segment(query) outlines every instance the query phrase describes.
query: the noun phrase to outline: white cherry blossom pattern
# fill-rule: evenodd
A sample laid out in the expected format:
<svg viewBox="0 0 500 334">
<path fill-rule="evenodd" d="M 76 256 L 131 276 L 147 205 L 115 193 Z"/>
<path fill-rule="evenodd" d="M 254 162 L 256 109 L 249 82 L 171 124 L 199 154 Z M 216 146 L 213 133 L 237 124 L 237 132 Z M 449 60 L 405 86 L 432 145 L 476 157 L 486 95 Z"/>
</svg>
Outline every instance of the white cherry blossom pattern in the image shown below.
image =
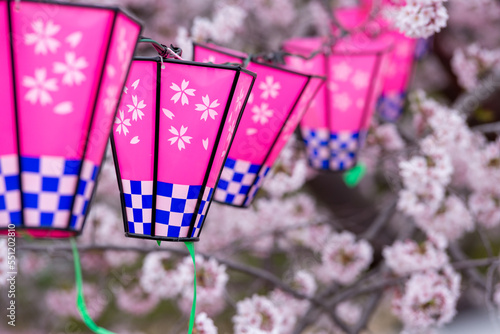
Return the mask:
<svg viewBox="0 0 500 334">
<path fill-rule="evenodd" d="M 43 20 L 39 19 L 31 23 L 31 27 L 34 32 L 25 34 L 24 39 L 26 45 L 35 45 L 35 54 L 41 54 L 46 55 L 49 51 L 52 53 L 56 53 L 57 50 L 61 43 L 57 39 L 52 36 L 56 35 L 60 31 L 61 27 L 55 24 L 52 20 L 48 20 L 46 25 Z"/>
<path fill-rule="evenodd" d="M 136 95 L 132 95 L 132 104 L 127 105 L 128 109 L 129 108 L 128 112 L 132 112 L 132 120 L 137 121 L 138 117 L 141 121 L 144 114 L 142 110 L 142 109 L 146 107 L 146 105 L 144 102 L 144 100 L 138 101 L 138 97 Z"/>
<path fill-rule="evenodd" d="M 332 74 L 335 80 L 342 81 L 347 81 L 353 70 L 345 61 L 341 63 L 333 66 L 332 69 Z"/>
<path fill-rule="evenodd" d="M 72 48 L 74 48 L 79 45 L 83 36 L 82 32 L 80 32 L 78 31 L 71 34 L 66 37 L 65 40 Z"/>
<path fill-rule="evenodd" d="M 59 74 L 63 74 L 62 83 L 69 86 L 80 85 L 87 77 L 80 71 L 88 67 L 88 63 L 84 57 L 77 58 L 74 52 L 65 52 L 65 63 L 59 62 L 55 62 L 53 68 L 53 72 Z"/>
<path fill-rule="evenodd" d="M 170 110 L 163 108 L 162 109 L 162 110 L 166 117 L 167 117 L 172 120 L 175 115 Z"/>
<path fill-rule="evenodd" d="M 189 100 L 187 96 L 187 95 L 191 96 L 195 96 L 194 92 L 197 90 L 189 88 L 188 90 L 189 81 L 183 80 L 180 87 L 176 84 L 174 83 L 169 87 L 173 90 L 177 92 L 172 96 L 171 100 L 173 100 L 175 104 L 176 103 L 181 99 L 182 106 L 183 105 L 188 104 L 189 106 Z"/>
<path fill-rule="evenodd" d="M 188 127 L 181 126 L 180 131 L 178 131 L 175 127 L 171 126 L 170 130 L 168 131 L 174 135 L 175 136 L 168 139 L 169 140 L 171 145 L 175 144 L 177 142 L 178 147 L 179 151 L 186 148 L 184 143 L 191 144 L 190 140 L 193 138 L 191 136 L 187 136 L 185 135 L 188 129 Z"/>
<path fill-rule="evenodd" d="M 275 82 L 273 76 L 266 76 L 265 82 L 261 82 L 259 85 L 259 89 L 263 90 L 260 96 L 262 98 L 266 100 L 270 97 L 272 98 L 276 98 L 279 94 L 279 89 L 280 91 L 281 86 L 279 82 Z"/>
<path fill-rule="evenodd" d="M 74 111 L 73 109 L 73 105 L 71 101 L 65 101 L 56 105 L 53 110 L 55 112 L 53 113 L 59 114 L 61 115 L 68 114 Z"/>
<path fill-rule="evenodd" d="M 211 56 L 208 56 L 208 58 L 206 58 L 201 62 L 206 63 L 214 63 L 215 65 L 216 61 L 216 60 L 214 56 L 213 55 L 209 55 Z"/>
<path fill-rule="evenodd" d="M 334 97 L 334 102 L 333 102 L 335 107 L 344 112 L 348 110 L 348 108 L 352 105 L 352 101 L 348 94 L 346 93 L 342 93 L 337 95 Z"/>
<path fill-rule="evenodd" d="M 196 104 L 196 111 L 203 111 L 202 116 L 201 114 L 200 120 L 205 120 L 206 122 L 209 115 L 211 117 L 210 118 L 215 120 L 215 116 L 219 114 L 213 109 L 219 106 L 218 99 L 213 100 L 215 101 L 210 102 L 210 99 L 208 95 L 202 97 L 203 104 Z"/>
<path fill-rule="evenodd" d="M 129 131 L 127 127 L 127 126 L 131 126 L 130 120 L 129 118 L 125 118 L 125 114 L 123 110 L 119 110 L 119 117 L 115 117 L 115 122 L 113 123 L 118 124 L 118 125 L 115 131 L 119 133 L 120 134 L 123 132 L 124 135 L 126 136 Z"/>
<path fill-rule="evenodd" d="M 260 122 L 261 125 L 268 123 L 269 119 L 273 116 L 274 112 L 273 110 L 269 109 L 269 105 L 267 103 L 263 103 L 259 106 L 254 106 L 252 109 L 253 114 L 252 117 L 253 122 L 258 123 Z"/>
<path fill-rule="evenodd" d="M 243 88 L 242 88 L 239 93 L 236 102 L 236 106 L 235 111 L 237 111 L 241 110 L 241 106 L 242 107 L 245 95 L 245 92 Z"/>
<path fill-rule="evenodd" d="M 369 74 L 365 72 L 359 71 L 357 71 L 352 78 L 351 81 L 355 88 L 359 90 L 367 87 L 369 83 Z"/>
<path fill-rule="evenodd" d="M 26 76 L 23 77 L 22 85 L 25 87 L 29 88 L 29 89 L 24 98 L 30 102 L 30 103 L 35 104 L 39 101 L 42 106 L 52 103 L 52 98 L 49 92 L 55 92 L 58 90 L 57 83 L 57 79 L 47 79 L 47 72 L 45 68 L 38 68 L 40 69 L 35 69 L 35 73 L 34 77 Z"/>
</svg>

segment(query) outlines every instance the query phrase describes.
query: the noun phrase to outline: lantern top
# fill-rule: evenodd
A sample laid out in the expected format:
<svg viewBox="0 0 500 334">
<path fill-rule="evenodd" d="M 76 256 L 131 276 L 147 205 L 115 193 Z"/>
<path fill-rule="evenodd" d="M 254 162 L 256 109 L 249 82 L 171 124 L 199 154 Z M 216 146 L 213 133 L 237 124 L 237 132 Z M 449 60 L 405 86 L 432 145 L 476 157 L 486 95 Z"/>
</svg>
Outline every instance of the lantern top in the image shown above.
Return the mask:
<svg viewBox="0 0 500 334">
<path fill-rule="evenodd" d="M 206 49 L 215 51 L 219 53 L 227 55 L 227 56 L 240 59 L 242 63 L 241 66 L 245 67 L 245 61 L 249 60 L 253 63 L 272 68 L 281 70 L 286 72 L 305 77 L 313 77 L 317 78 L 326 79 L 325 77 L 317 75 L 309 74 L 302 72 L 298 72 L 293 69 L 289 68 L 286 64 L 281 65 L 277 65 L 267 62 L 258 60 L 250 55 L 243 52 L 230 49 L 213 44 L 209 43 L 198 43 L 194 42 L 193 45 L 195 46 L 199 46 Z"/>
</svg>

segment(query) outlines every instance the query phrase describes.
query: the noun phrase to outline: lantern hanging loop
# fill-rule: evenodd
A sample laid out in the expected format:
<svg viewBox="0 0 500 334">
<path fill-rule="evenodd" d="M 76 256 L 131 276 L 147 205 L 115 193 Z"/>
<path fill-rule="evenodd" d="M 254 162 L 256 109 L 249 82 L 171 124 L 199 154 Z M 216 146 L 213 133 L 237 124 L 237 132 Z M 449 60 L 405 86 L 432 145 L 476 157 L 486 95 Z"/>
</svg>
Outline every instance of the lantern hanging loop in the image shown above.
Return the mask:
<svg viewBox="0 0 500 334">
<path fill-rule="evenodd" d="M 16 12 L 19 12 L 20 10 L 20 6 L 21 0 L 15 0 L 15 6 L 14 8 Z"/>
<path fill-rule="evenodd" d="M 150 43 L 155 49 L 162 58 L 173 58 L 181 60 L 183 60 L 182 56 L 181 58 L 182 53 L 182 49 L 178 47 L 173 46 L 171 43 L 170 47 L 167 47 L 167 46 L 156 41 L 150 38 L 140 37 L 142 38 L 138 41 L 141 42 Z"/>
</svg>

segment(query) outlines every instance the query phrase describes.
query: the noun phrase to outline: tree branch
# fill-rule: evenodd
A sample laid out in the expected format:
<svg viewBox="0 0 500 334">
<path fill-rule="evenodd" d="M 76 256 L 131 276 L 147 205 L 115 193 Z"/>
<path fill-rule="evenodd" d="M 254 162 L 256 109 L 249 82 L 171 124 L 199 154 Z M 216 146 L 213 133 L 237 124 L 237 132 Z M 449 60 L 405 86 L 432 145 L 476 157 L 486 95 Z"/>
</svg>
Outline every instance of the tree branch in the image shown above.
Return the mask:
<svg viewBox="0 0 500 334">
<path fill-rule="evenodd" d="M 465 115 L 469 115 L 471 113 L 483 103 L 495 92 L 500 88 L 500 69 L 495 70 L 479 83 L 477 87 L 470 92 L 464 93 L 457 98 L 453 105 L 453 109 L 465 114 Z"/>
</svg>

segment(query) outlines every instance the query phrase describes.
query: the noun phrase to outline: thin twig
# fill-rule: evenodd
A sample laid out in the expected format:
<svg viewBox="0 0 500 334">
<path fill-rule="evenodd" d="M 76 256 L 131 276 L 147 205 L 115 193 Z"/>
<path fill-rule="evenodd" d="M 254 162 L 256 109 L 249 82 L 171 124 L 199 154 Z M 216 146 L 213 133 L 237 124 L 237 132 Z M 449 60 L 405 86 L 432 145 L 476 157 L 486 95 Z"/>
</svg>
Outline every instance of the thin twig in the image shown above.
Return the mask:
<svg viewBox="0 0 500 334">
<path fill-rule="evenodd" d="M 368 240 L 373 240 L 377 236 L 380 231 L 387 223 L 392 217 L 396 210 L 397 199 L 393 199 L 391 203 L 384 208 L 375 219 L 373 223 L 369 227 L 360 237 L 360 238 Z"/>
<path fill-rule="evenodd" d="M 488 99 L 492 94 L 500 88 L 500 68 L 491 73 L 484 79 L 480 82 L 476 88 L 469 92 L 464 93 L 457 98 L 453 105 L 453 109 L 465 114 L 468 115 L 472 112 Z"/>
<path fill-rule="evenodd" d="M 478 131 L 484 133 L 500 133 L 500 122 L 492 122 L 494 123 L 490 123 L 478 125 L 472 127 L 472 130 Z"/>
</svg>

